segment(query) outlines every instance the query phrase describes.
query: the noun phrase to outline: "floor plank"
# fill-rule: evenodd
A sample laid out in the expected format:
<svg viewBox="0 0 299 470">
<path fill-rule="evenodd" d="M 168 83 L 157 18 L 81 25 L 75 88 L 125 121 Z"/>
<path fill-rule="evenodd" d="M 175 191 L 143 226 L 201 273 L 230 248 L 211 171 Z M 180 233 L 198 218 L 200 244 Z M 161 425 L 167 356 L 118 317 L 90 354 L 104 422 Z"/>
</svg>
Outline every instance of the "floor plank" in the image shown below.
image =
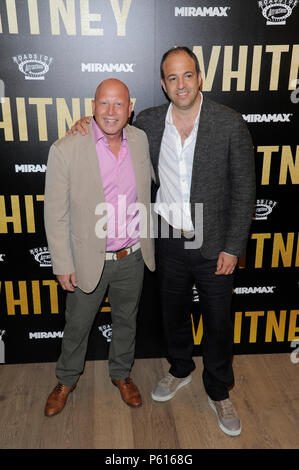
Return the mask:
<svg viewBox="0 0 299 470">
<path fill-rule="evenodd" d="M 150 392 L 154 385 L 169 370 L 165 358 L 136 360 L 131 376 L 138 385 L 143 397 L 143 406 L 138 409 L 133 409 L 124 404 L 120 397 L 118 389 L 111 384 L 108 372 L 107 361 L 88 361 L 83 375 L 62 413 L 52 418 L 45 417 L 43 413 L 47 396 L 55 385 L 55 363 L 0 365 L 0 449 L 299 449 L 298 425 L 299 419 L 299 364 L 291 363 L 290 354 L 240 355 L 234 357 L 235 386 L 231 392 L 231 399 L 242 421 L 242 434 L 236 438 L 228 437 L 218 428 L 215 415 L 208 404 L 202 381 L 202 357 L 195 357 L 196 369 L 192 375 L 192 382 L 178 392 L 170 402 L 158 403 L 151 399 Z"/>
</svg>

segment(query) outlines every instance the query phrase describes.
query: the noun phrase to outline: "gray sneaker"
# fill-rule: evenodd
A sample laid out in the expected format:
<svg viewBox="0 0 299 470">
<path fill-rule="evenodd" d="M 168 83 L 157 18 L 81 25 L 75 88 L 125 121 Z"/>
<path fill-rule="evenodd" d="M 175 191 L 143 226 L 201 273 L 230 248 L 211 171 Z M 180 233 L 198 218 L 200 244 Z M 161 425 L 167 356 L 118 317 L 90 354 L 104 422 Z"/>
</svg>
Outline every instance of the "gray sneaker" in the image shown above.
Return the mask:
<svg viewBox="0 0 299 470">
<path fill-rule="evenodd" d="M 241 431 L 241 424 L 240 420 L 229 399 L 218 401 L 213 401 L 208 397 L 209 404 L 216 414 L 218 420 L 218 424 L 221 430 L 226 434 L 230 436 L 236 436 L 240 435 Z"/>
<path fill-rule="evenodd" d="M 151 395 L 153 400 L 158 401 L 166 401 L 174 397 L 177 391 L 182 387 L 190 383 L 192 379 L 191 374 L 184 378 L 176 378 L 168 372 L 165 377 L 161 379 L 153 390 Z"/>
</svg>

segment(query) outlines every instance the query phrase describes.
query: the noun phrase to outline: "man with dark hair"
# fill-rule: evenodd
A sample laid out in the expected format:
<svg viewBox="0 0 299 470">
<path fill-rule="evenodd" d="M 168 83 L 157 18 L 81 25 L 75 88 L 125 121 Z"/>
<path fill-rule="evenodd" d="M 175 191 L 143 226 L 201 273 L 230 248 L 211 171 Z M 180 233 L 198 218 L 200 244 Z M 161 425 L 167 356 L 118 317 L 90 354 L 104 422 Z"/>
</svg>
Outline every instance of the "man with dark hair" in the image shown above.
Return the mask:
<svg viewBox="0 0 299 470">
<path fill-rule="evenodd" d="M 162 80 L 165 80 L 164 67 L 163 68 L 164 63 L 167 58 L 174 50 L 178 53 L 179 52 L 186 52 L 191 58 L 194 62 L 196 70 L 197 75 L 198 74 L 200 73 L 200 69 L 198 60 L 196 55 L 188 47 L 184 46 L 177 46 L 165 52 L 162 57 L 160 65 L 160 76 Z"/>
<path fill-rule="evenodd" d="M 135 125 L 145 131 L 149 139 L 152 164 L 157 177 L 157 211 L 161 217 L 162 224 L 168 224 L 170 229 L 181 231 L 183 237 L 177 238 L 174 233 L 170 239 L 157 238 L 157 270 L 161 295 L 165 337 L 167 342 L 168 358 L 171 366 L 167 375 L 157 384 L 152 393 L 152 399 L 159 401 L 165 401 L 172 398 L 180 388 L 190 382 L 195 365 L 192 359 L 193 341 L 190 315 L 188 309 L 194 283 L 198 291 L 203 321 L 203 335 L 202 348 L 204 369 L 203 380 L 210 404 L 217 415 L 219 427 L 228 435 L 238 435 L 241 431 L 241 423 L 229 399 L 229 390 L 234 380 L 231 359 L 233 341 L 231 315 L 231 301 L 233 285 L 233 273 L 238 258 L 245 250 L 254 205 L 255 185 L 253 146 L 248 130 L 241 116 L 233 110 L 209 100 L 200 92 L 201 76 L 197 59 L 193 52 L 177 46 L 166 52 L 161 60 L 161 84 L 171 103 L 143 111 L 137 116 Z M 164 207 L 179 202 L 183 208 L 181 217 L 171 219 Z M 192 234 L 197 235 L 202 230 L 203 242 L 201 247 L 193 249 L 185 243 Z M 200 202 L 203 206 L 203 218 L 196 221 L 196 207 Z"/>
<path fill-rule="evenodd" d="M 156 176 L 156 199 L 155 210 L 159 214 L 161 233 L 166 226 L 171 237 L 159 236 L 156 241 L 156 258 L 162 306 L 164 329 L 170 366 L 169 372 L 161 379 L 152 392 L 152 399 L 159 401 L 166 401 L 174 397 L 177 391 L 191 381 L 191 372 L 196 368 L 192 356 L 194 345 L 189 307 L 194 283 L 199 294 L 203 325 L 202 353 L 203 357 L 203 380 L 209 404 L 216 413 L 219 427 L 229 436 L 238 436 L 241 431 L 241 422 L 229 398 L 229 390 L 235 380 L 231 362 L 233 339 L 231 304 L 233 284 L 233 273 L 238 259 L 244 252 L 247 242 L 255 198 L 255 177 L 253 147 L 249 132 L 241 115 L 228 107 L 213 102 L 200 92 L 201 76 L 197 59 L 190 49 L 183 47 L 175 47 L 165 53 L 161 62 L 161 84 L 171 103 L 148 109 L 138 114 L 134 125 L 145 131 L 149 141 L 151 160 Z M 175 205 L 176 211 L 168 211 Z"/>
</svg>

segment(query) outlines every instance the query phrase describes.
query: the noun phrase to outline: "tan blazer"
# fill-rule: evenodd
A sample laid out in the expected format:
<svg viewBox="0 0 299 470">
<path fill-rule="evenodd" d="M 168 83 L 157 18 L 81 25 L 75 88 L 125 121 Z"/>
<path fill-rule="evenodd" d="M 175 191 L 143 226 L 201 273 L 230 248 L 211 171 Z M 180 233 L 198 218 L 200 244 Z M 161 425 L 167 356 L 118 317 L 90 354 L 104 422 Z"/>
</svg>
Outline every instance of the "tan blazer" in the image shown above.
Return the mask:
<svg viewBox="0 0 299 470">
<path fill-rule="evenodd" d="M 50 148 L 47 166 L 45 190 L 45 226 L 54 274 L 70 274 L 75 272 L 78 287 L 86 293 L 93 291 L 99 282 L 105 261 L 106 237 L 99 238 L 96 233 L 95 227 L 101 216 L 96 214 L 96 208 L 99 203 L 105 202 L 102 182 L 96 149 L 90 123 L 88 135 L 84 136 L 78 134 L 64 137 L 56 141 Z M 151 271 L 155 270 L 154 249 L 153 239 L 149 237 L 150 229 L 150 203 L 151 167 L 147 137 L 144 132 L 128 125 L 125 129 L 134 168 L 137 188 L 138 202 L 146 206 L 146 211 L 140 210 L 141 248 L 144 262 Z"/>
</svg>

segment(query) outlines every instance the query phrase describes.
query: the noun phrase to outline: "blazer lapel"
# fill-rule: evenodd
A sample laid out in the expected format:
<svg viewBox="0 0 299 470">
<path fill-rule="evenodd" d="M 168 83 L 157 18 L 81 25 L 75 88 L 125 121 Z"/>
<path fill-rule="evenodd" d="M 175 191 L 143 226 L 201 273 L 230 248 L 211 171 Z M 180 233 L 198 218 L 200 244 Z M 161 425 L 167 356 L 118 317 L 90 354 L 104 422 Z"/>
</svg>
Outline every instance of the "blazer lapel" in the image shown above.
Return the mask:
<svg viewBox="0 0 299 470">
<path fill-rule="evenodd" d="M 160 152 L 161 145 L 165 127 L 165 120 L 169 104 L 160 107 L 163 112 L 157 113 L 156 121 L 154 126 L 152 130 L 154 135 L 150 137 L 149 140 L 150 151 L 153 168 L 156 176 L 157 181 L 156 182 L 157 186 L 160 186 L 159 173 L 158 168 Z"/>
<path fill-rule="evenodd" d="M 138 201 L 141 202 L 144 200 L 143 194 L 145 173 L 143 153 L 137 144 L 134 133 L 134 129 L 129 125 L 125 127 L 125 133 L 127 138 L 133 165 L 135 176 L 137 191 Z"/>
<path fill-rule="evenodd" d="M 86 157 L 87 164 L 89 165 L 90 171 L 90 180 L 94 183 L 95 187 L 95 195 L 99 200 L 104 201 L 104 193 L 103 186 L 98 159 L 97 153 L 92 130 L 92 125 L 90 122 L 89 127 L 89 132 L 84 138 L 84 150 Z"/>
<path fill-rule="evenodd" d="M 205 183 L 206 173 L 209 169 L 210 156 L 209 153 L 209 143 L 212 133 L 212 129 L 213 125 L 212 116 L 208 100 L 204 98 L 202 105 L 197 137 L 194 153 L 191 186 L 190 200 L 194 203 L 194 196 L 196 193 L 196 199 L 198 202 L 198 196 L 203 194 L 202 189 Z"/>
</svg>

